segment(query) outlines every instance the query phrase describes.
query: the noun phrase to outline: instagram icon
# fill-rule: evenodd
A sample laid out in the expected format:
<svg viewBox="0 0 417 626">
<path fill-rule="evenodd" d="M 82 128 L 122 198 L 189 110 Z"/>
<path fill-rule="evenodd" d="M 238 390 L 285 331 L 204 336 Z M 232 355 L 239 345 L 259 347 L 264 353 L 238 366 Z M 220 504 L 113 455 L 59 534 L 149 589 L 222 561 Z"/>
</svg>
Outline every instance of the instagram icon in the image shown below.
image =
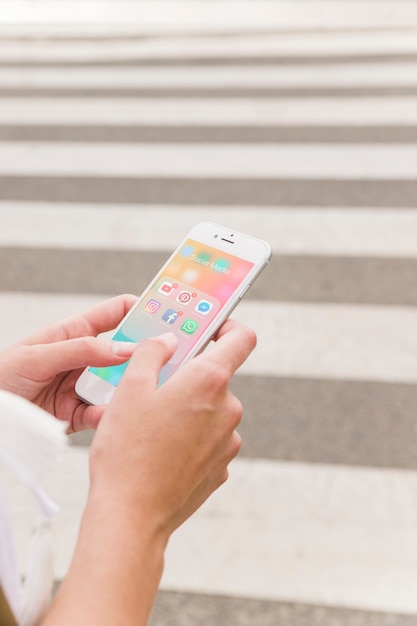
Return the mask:
<svg viewBox="0 0 417 626">
<path fill-rule="evenodd" d="M 144 311 L 153 314 L 157 312 L 161 305 L 157 300 L 151 299 L 147 302 Z"/>
</svg>

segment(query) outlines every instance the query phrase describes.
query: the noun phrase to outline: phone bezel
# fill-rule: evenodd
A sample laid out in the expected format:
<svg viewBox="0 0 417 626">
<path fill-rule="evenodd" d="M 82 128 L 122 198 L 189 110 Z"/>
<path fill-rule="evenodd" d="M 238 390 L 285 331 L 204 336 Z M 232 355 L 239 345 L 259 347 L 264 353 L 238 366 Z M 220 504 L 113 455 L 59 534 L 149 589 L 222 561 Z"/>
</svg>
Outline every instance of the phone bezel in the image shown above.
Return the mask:
<svg viewBox="0 0 417 626">
<path fill-rule="evenodd" d="M 267 242 L 211 222 L 201 222 L 190 230 L 154 277 L 141 293 L 137 301 L 113 332 L 114 335 L 135 310 L 154 283 L 161 277 L 173 259 L 187 240 L 192 239 L 198 242 L 253 263 L 253 267 L 201 336 L 197 341 L 182 363 L 187 362 L 203 350 L 221 326 L 229 316 L 269 261 L 272 255 L 272 250 Z M 116 387 L 91 372 L 86 368 L 78 380 L 75 387 L 77 395 L 89 404 L 101 405 L 109 403 Z"/>
</svg>

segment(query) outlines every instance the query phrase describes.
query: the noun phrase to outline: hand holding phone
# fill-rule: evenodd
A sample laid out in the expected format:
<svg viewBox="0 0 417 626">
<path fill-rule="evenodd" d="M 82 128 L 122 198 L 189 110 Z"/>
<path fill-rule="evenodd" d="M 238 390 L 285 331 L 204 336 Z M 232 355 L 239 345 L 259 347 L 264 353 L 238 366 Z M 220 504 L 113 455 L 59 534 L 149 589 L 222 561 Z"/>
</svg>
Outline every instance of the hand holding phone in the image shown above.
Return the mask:
<svg viewBox="0 0 417 626">
<path fill-rule="evenodd" d="M 114 340 L 138 343 L 144 339 L 170 331 L 177 335 L 178 347 L 173 356 L 161 370 L 159 384 L 165 382 L 181 364 L 189 360 L 204 349 L 259 275 L 271 258 L 271 247 L 265 242 L 212 223 L 204 222 L 195 226 L 181 243 L 120 324 L 113 335 Z M 127 366 L 127 362 L 120 365 L 102 368 L 88 367 L 77 381 L 76 392 L 84 400 L 91 404 L 108 404 Z"/>
</svg>

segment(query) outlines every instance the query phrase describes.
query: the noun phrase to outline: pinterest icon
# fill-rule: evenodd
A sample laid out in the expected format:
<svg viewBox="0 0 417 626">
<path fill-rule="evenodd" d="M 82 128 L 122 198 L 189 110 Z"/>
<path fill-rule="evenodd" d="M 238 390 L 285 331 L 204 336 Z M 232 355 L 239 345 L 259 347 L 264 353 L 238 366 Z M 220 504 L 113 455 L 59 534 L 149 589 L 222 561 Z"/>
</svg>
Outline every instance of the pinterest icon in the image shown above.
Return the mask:
<svg viewBox="0 0 417 626">
<path fill-rule="evenodd" d="M 177 302 L 183 305 L 187 305 L 197 294 L 192 293 L 184 290 L 179 293 L 176 299 Z"/>
</svg>

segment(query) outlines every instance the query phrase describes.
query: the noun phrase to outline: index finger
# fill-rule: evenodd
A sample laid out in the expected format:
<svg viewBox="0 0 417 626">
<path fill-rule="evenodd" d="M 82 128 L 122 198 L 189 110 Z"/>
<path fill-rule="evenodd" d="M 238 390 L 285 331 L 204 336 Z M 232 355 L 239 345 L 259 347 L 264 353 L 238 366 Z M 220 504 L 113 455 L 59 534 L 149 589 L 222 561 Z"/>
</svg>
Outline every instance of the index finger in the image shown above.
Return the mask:
<svg viewBox="0 0 417 626">
<path fill-rule="evenodd" d="M 210 350 L 206 357 L 213 359 L 221 367 L 227 367 L 229 374 L 232 375 L 246 360 L 256 346 L 257 339 L 254 330 L 232 319 L 228 319 L 219 330 L 215 337 L 215 343 Z"/>
</svg>

